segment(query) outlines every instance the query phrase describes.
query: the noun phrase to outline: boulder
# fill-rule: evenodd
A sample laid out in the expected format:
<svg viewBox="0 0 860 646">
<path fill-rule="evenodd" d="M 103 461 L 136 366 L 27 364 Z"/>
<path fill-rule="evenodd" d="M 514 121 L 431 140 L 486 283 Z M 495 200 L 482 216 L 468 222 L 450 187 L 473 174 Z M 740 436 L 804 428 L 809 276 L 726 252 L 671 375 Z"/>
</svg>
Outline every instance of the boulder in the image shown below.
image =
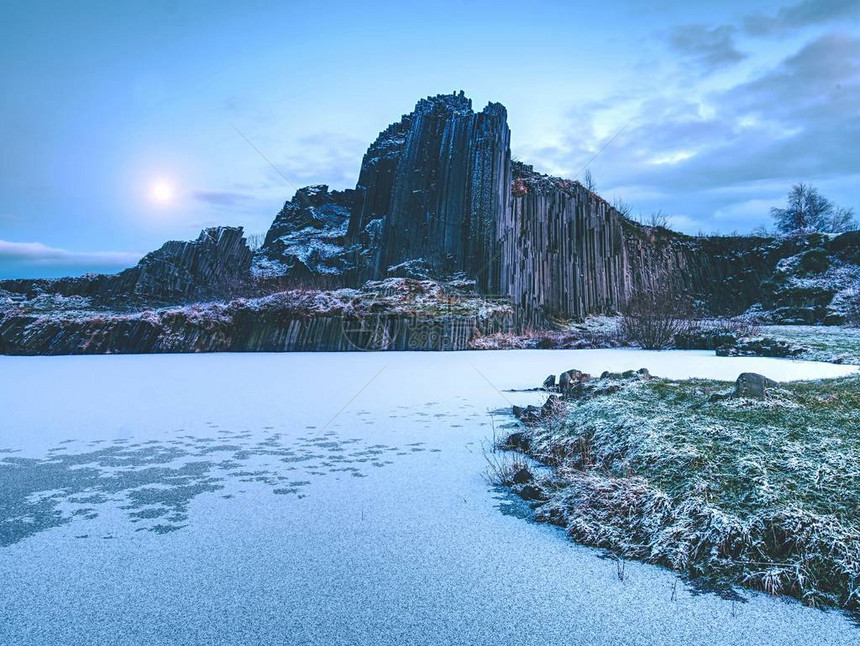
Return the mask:
<svg viewBox="0 0 860 646">
<path fill-rule="evenodd" d="M 564 396 L 569 396 L 575 392 L 581 390 L 583 384 L 591 379 L 591 375 L 575 369 L 571 369 L 562 373 L 559 377 L 559 390 Z"/>
<path fill-rule="evenodd" d="M 512 479 L 515 484 L 519 484 L 524 485 L 533 482 L 534 478 L 530 470 L 526 467 L 522 467 L 515 472 Z"/>
<path fill-rule="evenodd" d="M 755 398 L 760 399 L 764 398 L 767 389 L 777 386 L 778 383 L 762 375 L 755 373 L 741 373 L 736 381 L 734 393 L 734 397 Z"/>
<path fill-rule="evenodd" d="M 512 409 L 514 416 L 528 426 L 532 426 L 552 419 L 559 415 L 563 410 L 563 404 L 561 398 L 555 395 L 551 395 L 541 407 L 530 405 L 525 407 L 513 406 Z"/>
<path fill-rule="evenodd" d="M 539 423 L 541 420 L 541 409 L 535 406 L 531 405 L 524 407 L 514 405 L 512 408 L 512 412 L 514 416 L 525 424 L 530 426 Z"/>
<path fill-rule="evenodd" d="M 515 432 L 508 436 L 503 445 L 503 448 L 509 450 L 514 450 L 522 452 L 527 452 L 530 447 L 530 438 L 525 432 Z"/>
<path fill-rule="evenodd" d="M 535 484 L 525 484 L 525 485 L 516 489 L 516 493 L 525 500 L 538 502 L 539 501 L 544 501 L 548 499 L 548 497 L 541 487 Z"/>
<path fill-rule="evenodd" d="M 551 374 L 552 375 L 547 376 L 542 385 L 544 389 L 549 390 L 555 388 L 556 379 L 555 375 Z"/>
<path fill-rule="evenodd" d="M 803 352 L 805 348 L 791 344 L 787 342 L 766 337 L 759 337 L 742 338 L 730 344 L 722 345 L 716 349 L 716 356 L 754 356 L 783 358 L 797 356 Z"/>
</svg>

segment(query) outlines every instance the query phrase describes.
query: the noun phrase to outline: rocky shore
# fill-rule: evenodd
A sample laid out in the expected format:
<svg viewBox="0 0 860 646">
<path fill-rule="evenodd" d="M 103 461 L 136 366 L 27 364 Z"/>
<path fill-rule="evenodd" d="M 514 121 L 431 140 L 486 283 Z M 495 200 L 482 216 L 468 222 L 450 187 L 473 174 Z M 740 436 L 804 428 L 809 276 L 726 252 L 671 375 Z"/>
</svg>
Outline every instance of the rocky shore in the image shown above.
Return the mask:
<svg viewBox="0 0 860 646">
<path fill-rule="evenodd" d="M 543 387 L 550 393 L 544 406 L 512 409 L 523 428 L 503 440 L 501 448 L 527 454 L 535 463 L 517 459 L 494 471 L 497 479 L 534 505 L 537 519 L 564 527 L 574 540 L 609 550 L 616 559 L 632 558 L 660 564 L 716 585 L 742 585 L 796 597 L 810 605 L 830 605 L 860 612 L 860 497 L 850 465 L 860 461 L 860 429 L 855 412 L 860 404 L 860 377 L 780 384 L 762 375 L 743 373 L 731 390 L 723 383 L 704 380 L 674 381 L 656 378 L 643 370 L 594 377 L 573 369 L 546 379 Z"/>
</svg>

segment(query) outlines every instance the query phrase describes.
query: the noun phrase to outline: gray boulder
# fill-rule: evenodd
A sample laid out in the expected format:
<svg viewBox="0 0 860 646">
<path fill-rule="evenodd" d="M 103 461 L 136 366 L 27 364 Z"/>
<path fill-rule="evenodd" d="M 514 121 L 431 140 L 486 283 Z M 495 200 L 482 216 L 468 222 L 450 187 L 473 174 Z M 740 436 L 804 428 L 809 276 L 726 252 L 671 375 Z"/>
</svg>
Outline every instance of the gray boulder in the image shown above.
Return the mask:
<svg viewBox="0 0 860 646">
<path fill-rule="evenodd" d="M 734 395 L 736 397 L 755 398 L 760 399 L 764 398 L 767 389 L 777 386 L 777 382 L 757 373 L 741 373 L 736 381 Z"/>
</svg>

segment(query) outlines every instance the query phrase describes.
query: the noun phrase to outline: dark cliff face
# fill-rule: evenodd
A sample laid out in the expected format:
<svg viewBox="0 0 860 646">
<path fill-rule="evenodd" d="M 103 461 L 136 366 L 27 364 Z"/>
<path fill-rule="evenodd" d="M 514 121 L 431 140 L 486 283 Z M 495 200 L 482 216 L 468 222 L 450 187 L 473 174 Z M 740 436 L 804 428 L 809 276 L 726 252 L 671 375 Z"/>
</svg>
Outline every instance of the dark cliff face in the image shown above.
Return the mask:
<svg viewBox="0 0 860 646">
<path fill-rule="evenodd" d="M 581 319 L 590 314 L 613 314 L 634 294 L 668 287 L 675 293 L 692 297 L 704 315 L 734 316 L 750 311 L 760 318 L 773 323 L 817 323 L 840 324 L 846 321 L 847 300 L 860 286 L 860 232 L 831 236 L 815 234 L 785 238 L 741 236 L 692 237 L 659 227 L 645 227 L 626 218 L 604 200 L 575 182 L 536 173 L 530 166 L 514 162 L 511 206 L 501 223 L 502 261 L 500 268 L 501 291 L 511 297 L 518 310 L 518 322 L 522 326 L 544 327 L 555 319 Z"/>
<path fill-rule="evenodd" d="M 354 190 L 330 191 L 326 185 L 317 185 L 299 189 L 291 200 L 287 202 L 277 215 L 266 236 L 263 246 L 258 250 L 254 262 L 254 272 L 258 279 L 268 280 L 288 275 L 292 284 L 315 285 L 326 285 L 333 278 L 341 284 L 348 284 L 355 267 L 354 255 L 346 242 L 346 236 L 349 216 L 354 203 Z"/>
<path fill-rule="evenodd" d="M 78 278 L 66 278 L 54 280 L 13 280 L 0 282 L 0 288 L 12 293 L 32 297 L 40 293 L 88 297 L 99 303 L 121 306 L 143 303 L 178 303 L 193 300 L 224 297 L 246 290 L 250 284 L 253 253 L 248 247 L 241 227 L 217 227 L 203 230 L 195 241 L 169 241 L 158 250 L 148 253 L 136 266 L 113 275 L 90 275 Z"/>
<path fill-rule="evenodd" d="M 350 239 L 358 243 L 362 234 L 369 239 L 378 231 L 381 235 L 380 246 L 367 254 L 367 277 L 382 277 L 390 268 L 419 260 L 439 275 L 463 272 L 475 278 L 484 289 L 495 290 L 497 275 L 495 261 L 499 214 L 506 211 L 509 196 L 510 164 L 510 134 L 503 105 L 490 103 L 480 114 L 473 112 L 471 102 L 461 93 L 450 95 L 441 95 L 420 101 L 413 112 L 383 131 L 368 151 L 363 161 L 349 226 Z"/>
<path fill-rule="evenodd" d="M 520 318 L 524 325 L 542 326 L 555 318 L 580 319 L 587 315 L 614 312 L 627 293 L 623 218 L 607 202 L 578 183 L 537 173 L 529 165 L 514 163 L 510 208 L 504 213 L 501 230 L 502 261 L 499 269 L 501 291 L 510 295 L 520 311 Z"/>
</svg>

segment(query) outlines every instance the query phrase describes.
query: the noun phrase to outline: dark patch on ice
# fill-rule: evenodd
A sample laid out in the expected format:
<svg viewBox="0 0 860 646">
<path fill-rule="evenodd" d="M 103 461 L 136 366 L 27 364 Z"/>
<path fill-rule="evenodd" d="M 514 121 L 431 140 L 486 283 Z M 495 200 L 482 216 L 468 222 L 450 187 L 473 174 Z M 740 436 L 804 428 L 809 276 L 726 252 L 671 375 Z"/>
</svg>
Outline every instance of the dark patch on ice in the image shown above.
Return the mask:
<svg viewBox="0 0 860 646">
<path fill-rule="evenodd" d="M 408 455 L 410 451 L 382 444 L 365 446 L 360 438 L 339 439 L 335 431 L 292 439 L 269 428 L 263 438 L 253 438 L 253 433 L 222 430 L 217 438 L 185 434 L 168 439 L 137 442 L 124 438 L 98 448 L 69 453 L 65 446 L 51 448 L 42 458 L 27 458 L 9 455 L 14 451 L 0 449 L 0 547 L 9 546 L 43 531 L 75 522 L 97 518 L 101 507 L 112 506 L 123 511 L 136 530 L 166 535 L 188 526 L 190 503 L 203 494 L 218 492 L 232 485 L 231 491 L 217 497 L 226 500 L 248 492 L 236 488 L 235 483 L 252 482 L 251 492 L 268 485 L 276 496 L 289 494 L 304 498 L 312 480 L 296 478 L 296 470 L 301 469 L 302 475 L 321 477 L 330 474 L 347 473 L 355 477 L 367 477 L 356 465 L 382 467 L 393 462 L 382 457 L 395 454 Z M 105 439 L 86 443 L 90 446 L 106 444 Z M 80 539 L 91 534 L 76 534 Z"/>
<path fill-rule="evenodd" d="M 497 494 L 496 498 L 499 502 L 496 506 L 503 515 L 514 517 L 524 520 L 534 521 L 534 511 L 530 505 L 523 499 L 519 496 L 515 495 L 508 487 L 496 486 L 492 490 Z"/>
<path fill-rule="evenodd" d="M 742 603 L 747 603 L 748 599 L 740 593 L 736 587 L 730 584 L 712 579 L 708 577 L 698 577 L 694 578 L 682 576 L 681 579 L 692 596 L 705 595 L 715 595 L 725 600 Z"/>
</svg>

